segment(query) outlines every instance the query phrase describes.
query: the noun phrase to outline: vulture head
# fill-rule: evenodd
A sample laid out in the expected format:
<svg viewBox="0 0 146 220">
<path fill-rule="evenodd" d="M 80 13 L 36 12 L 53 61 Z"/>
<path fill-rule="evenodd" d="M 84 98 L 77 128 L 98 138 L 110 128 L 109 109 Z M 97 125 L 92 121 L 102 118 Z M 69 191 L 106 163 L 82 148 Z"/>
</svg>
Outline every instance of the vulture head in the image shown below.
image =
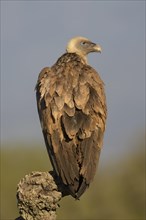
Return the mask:
<svg viewBox="0 0 146 220">
<path fill-rule="evenodd" d="M 95 52 L 100 52 L 101 54 L 101 47 L 98 45 L 90 41 L 89 39 L 82 37 L 78 36 L 80 37 L 75 37 L 70 40 L 67 45 L 66 51 L 69 53 L 75 53 L 82 57 L 85 62 L 87 63 L 87 57 L 88 53 Z"/>
</svg>

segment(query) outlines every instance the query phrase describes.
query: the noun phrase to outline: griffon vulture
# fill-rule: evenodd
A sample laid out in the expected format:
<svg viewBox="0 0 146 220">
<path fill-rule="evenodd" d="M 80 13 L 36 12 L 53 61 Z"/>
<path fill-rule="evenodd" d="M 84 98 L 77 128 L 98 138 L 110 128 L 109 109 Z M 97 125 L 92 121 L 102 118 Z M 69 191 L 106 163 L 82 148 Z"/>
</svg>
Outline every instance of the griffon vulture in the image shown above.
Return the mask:
<svg viewBox="0 0 146 220">
<path fill-rule="evenodd" d="M 106 102 L 104 88 L 104 84 L 96 70 L 89 65 L 87 61 L 87 54 L 93 52 L 101 52 L 101 47 L 98 45 L 83 37 L 75 37 L 69 41 L 66 49 L 66 53 L 62 55 L 52 67 L 47 67 L 42 70 L 39 75 L 36 87 L 36 94 L 38 111 L 45 142 L 52 165 L 56 173 L 62 182 L 67 188 L 70 195 L 77 199 L 82 195 L 93 179 L 95 175 L 100 153 L 103 143 L 103 139 L 105 128 L 107 111 L 106 108 Z"/>
</svg>

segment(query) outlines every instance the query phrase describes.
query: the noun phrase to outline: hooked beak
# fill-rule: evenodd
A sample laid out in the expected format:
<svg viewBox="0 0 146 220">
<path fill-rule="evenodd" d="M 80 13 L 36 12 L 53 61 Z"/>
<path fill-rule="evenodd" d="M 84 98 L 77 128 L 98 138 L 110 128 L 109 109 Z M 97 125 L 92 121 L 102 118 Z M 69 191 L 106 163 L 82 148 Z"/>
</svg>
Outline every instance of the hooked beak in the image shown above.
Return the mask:
<svg viewBox="0 0 146 220">
<path fill-rule="evenodd" d="M 101 53 L 102 51 L 101 47 L 99 47 L 101 46 L 96 44 L 93 48 L 94 51 L 97 52 Z"/>
</svg>

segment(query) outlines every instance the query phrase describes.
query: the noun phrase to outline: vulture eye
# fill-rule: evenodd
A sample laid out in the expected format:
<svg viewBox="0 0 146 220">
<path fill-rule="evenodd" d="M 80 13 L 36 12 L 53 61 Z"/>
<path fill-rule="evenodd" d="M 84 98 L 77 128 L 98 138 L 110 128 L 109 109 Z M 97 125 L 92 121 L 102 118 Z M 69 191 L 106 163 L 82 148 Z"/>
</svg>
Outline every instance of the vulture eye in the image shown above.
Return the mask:
<svg viewBox="0 0 146 220">
<path fill-rule="evenodd" d="M 87 46 L 89 44 L 85 41 L 83 41 L 79 44 L 81 44 L 81 46 Z"/>
</svg>

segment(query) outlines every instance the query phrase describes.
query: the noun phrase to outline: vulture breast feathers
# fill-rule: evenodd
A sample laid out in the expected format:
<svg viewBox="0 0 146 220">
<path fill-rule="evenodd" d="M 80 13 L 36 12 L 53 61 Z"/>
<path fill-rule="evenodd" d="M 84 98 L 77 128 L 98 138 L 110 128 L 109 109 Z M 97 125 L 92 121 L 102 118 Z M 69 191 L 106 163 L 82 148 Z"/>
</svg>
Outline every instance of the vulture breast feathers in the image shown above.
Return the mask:
<svg viewBox="0 0 146 220">
<path fill-rule="evenodd" d="M 51 68 L 47 67 L 42 70 L 39 75 L 36 87 L 36 94 L 38 110 L 40 120 L 45 142 L 52 165 L 57 174 L 72 196 L 78 199 L 84 192 L 94 177 L 99 158 L 102 145 L 106 119 L 106 105 L 104 89 L 104 84 L 96 71 L 92 67 L 87 64 L 87 54 L 91 52 L 101 52 L 100 46 L 82 37 L 77 37 L 70 40 L 67 46 L 67 52 L 61 56 Z"/>
</svg>

